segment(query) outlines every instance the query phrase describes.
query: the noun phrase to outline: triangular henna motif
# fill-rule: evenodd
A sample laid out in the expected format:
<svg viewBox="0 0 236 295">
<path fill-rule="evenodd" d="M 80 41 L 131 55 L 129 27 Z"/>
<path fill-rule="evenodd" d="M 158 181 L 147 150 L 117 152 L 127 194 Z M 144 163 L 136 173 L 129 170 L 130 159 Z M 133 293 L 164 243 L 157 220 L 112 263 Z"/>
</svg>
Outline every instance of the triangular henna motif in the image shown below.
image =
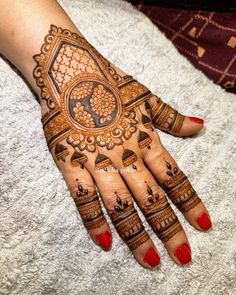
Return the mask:
<svg viewBox="0 0 236 295">
<path fill-rule="evenodd" d="M 68 149 L 63 144 L 57 143 L 55 149 L 55 153 L 57 160 L 63 159 L 61 160 L 65 161 L 65 158 L 69 153 Z"/>
<path fill-rule="evenodd" d="M 82 168 L 84 164 L 88 161 L 88 157 L 82 153 L 75 151 L 71 158 L 71 162 L 72 166 L 77 166 L 81 165 L 81 169 Z"/>
<path fill-rule="evenodd" d="M 142 113 L 141 122 L 143 123 L 144 127 L 148 129 L 152 129 L 152 123 L 149 117 L 143 114 Z"/>
<path fill-rule="evenodd" d="M 98 154 L 95 161 L 95 169 L 102 170 L 100 169 L 104 169 L 111 165 L 112 165 L 112 161 L 106 156 L 103 154 Z"/>
<path fill-rule="evenodd" d="M 140 149 L 142 149 L 146 147 L 148 147 L 150 150 L 150 145 L 152 141 L 151 137 L 148 135 L 149 134 L 143 131 L 140 131 L 138 137 L 138 145 Z"/>
<path fill-rule="evenodd" d="M 132 164 L 137 161 L 137 157 L 136 153 L 128 149 L 125 149 L 122 156 L 122 160 L 124 167 L 126 167 Z"/>
</svg>

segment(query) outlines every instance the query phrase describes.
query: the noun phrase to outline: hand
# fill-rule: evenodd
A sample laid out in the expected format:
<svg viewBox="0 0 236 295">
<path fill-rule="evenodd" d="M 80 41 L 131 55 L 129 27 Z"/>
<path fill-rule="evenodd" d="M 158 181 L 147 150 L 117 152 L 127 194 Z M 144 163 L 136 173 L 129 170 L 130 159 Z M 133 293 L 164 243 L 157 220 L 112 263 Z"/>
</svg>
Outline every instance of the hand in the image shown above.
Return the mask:
<svg viewBox="0 0 236 295">
<path fill-rule="evenodd" d="M 159 265 L 160 259 L 154 244 L 146 231 L 134 206 L 134 202 L 139 206 L 151 227 L 164 244 L 170 256 L 176 263 L 185 264 L 191 261 L 190 245 L 183 228 L 168 202 L 166 195 L 184 215 L 191 225 L 200 230 L 206 230 L 212 227 L 208 212 L 187 178 L 161 143 L 154 126 L 175 135 L 186 136 L 198 131 L 203 127 L 202 122 L 195 122 L 191 118 L 183 116 L 155 96 L 143 85 L 113 66 L 96 51 L 82 36 L 52 25 L 40 53 L 34 57 L 37 65 L 34 71 L 34 77 L 41 90 L 42 122 L 48 146 L 57 165 L 63 175 L 86 228 L 92 239 L 106 251 L 111 245 L 111 231 L 101 209 L 99 197 L 103 202 L 118 233 L 128 246 L 139 263 L 147 268 Z"/>
</svg>

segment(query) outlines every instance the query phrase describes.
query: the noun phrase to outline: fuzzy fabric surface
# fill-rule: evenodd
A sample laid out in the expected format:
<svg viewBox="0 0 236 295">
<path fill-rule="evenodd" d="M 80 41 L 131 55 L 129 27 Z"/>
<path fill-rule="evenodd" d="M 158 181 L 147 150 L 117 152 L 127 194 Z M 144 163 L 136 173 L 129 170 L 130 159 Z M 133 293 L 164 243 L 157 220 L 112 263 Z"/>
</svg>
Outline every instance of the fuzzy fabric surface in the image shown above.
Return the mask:
<svg viewBox="0 0 236 295">
<path fill-rule="evenodd" d="M 236 295 L 236 240 L 235 236 L 236 220 L 236 206 L 235 202 L 236 184 L 236 95 L 227 93 L 210 81 L 187 61 L 144 15 L 132 8 L 130 4 L 117 0 L 64 0 L 60 2 L 89 41 L 108 59 L 143 83 L 167 102 L 186 114 L 203 117 L 206 123 L 206 129 L 197 136 L 185 139 L 173 137 L 160 132 L 161 139 L 185 172 L 211 212 L 214 229 L 208 233 L 201 233 L 192 228 L 184 219 L 181 214 L 177 213 L 188 235 L 192 247 L 193 261 L 188 267 L 179 267 L 172 262 L 162 244 L 148 226 L 140 212 L 140 214 L 162 257 L 161 266 L 154 271 L 142 268 L 134 259 L 111 225 L 113 236 L 113 246 L 109 252 L 104 252 L 90 240 L 81 222 L 73 201 L 69 194 L 62 177 L 54 164 L 46 146 L 40 120 L 40 109 L 31 92 L 21 78 L 10 67 L 6 62 L 0 59 L 0 265 L 0 295 L 12 294 L 29 295 L 51 294 L 86 295 L 94 294 L 105 295 L 153 294 L 164 295 Z"/>
</svg>

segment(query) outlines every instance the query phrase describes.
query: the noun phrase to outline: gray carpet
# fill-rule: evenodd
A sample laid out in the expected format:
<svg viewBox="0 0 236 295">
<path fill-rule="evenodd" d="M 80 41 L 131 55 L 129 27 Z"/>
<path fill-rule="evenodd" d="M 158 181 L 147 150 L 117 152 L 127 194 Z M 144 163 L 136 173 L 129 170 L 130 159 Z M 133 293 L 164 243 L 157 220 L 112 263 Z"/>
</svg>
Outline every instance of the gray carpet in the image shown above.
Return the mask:
<svg viewBox="0 0 236 295">
<path fill-rule="evenodd" d="M 214 230 L 208 234 L 198 232 L 189 226 L 178 213 L 191 242 L 193 253 L 193 263 L 187 267 L 179 267 L 173 264 L 157 237 L 148 229 L 162 255 L 162 263 L 160 268 L 154 271 L 147 270 L 138 265 L 120 239 L 112 226 L 113 236 L 113 246 L 111 252 L 105 253 L 89 239 L 77 213 L 76 209 L 61 176 L 48 153 L 40 123 L 40 110 L 30 91 L 19 76 L 2 60 L 0 60 L 0 177 L 0 294 L 19 294 L 23 295 L 54 294 L 105 294 L 127 295 L 131 294 L 186 295 L 236 295 L 236 241 L 235 237 L 236 219 L 235 195 L 236 191 L 236 96 L 228 93 L 212 83 L 201 73 L 192 67 L 189 62 L 182 57 L 150 21 L 126 3 L 118 0 L 97 1 L 93 0 L 63 0 L 61 3 L 90 42 L 104 55 L 128 73 L 133 75 L 167 101 L 185 113 L 204 117 L 206 121 L 206 130 L 196 137 L 185 139 L 174 138 L 162 133 L 161 137 L 165 145 L 172 153 L 189 177 L 211 212 L 214 225 Z"/>
</svg>

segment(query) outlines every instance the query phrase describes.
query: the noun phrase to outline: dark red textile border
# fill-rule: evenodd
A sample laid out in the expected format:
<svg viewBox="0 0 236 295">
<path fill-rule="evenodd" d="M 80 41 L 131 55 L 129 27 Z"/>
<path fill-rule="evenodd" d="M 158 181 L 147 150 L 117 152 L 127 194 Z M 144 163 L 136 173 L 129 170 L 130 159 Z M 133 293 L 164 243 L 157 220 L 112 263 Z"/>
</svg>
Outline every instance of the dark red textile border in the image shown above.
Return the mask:
<svg viewBox="0 0 236 295">
<path fill-rule="evenodd" d="M 230 13 L 207 12 L 172 9 L 146 5 L 139 5 L 138 9 L 148 16 L 166 36 L 170 39 L 180 52 L 182 54 L 186 56 L 195 66 L 206 74 L 209 78 L 229 91 L 236 93 L 236 12 Z"/>
</svg>

